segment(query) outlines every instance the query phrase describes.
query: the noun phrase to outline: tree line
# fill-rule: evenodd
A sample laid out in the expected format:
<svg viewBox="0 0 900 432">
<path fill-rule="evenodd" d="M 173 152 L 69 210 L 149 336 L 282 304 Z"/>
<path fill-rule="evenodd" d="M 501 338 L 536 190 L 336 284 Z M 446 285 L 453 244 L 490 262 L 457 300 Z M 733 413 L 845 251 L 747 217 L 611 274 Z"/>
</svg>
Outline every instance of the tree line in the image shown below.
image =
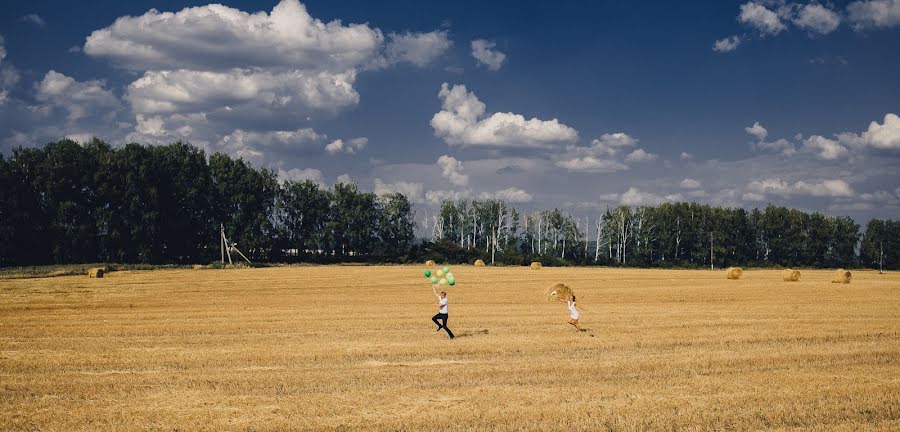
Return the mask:
<svg viewBox="0 0 900 432">
<path fill-rule="evenodd" d="M 218 152 L 208 156 L 200 149 L 184 142 L 163 146 L 128 145 L 117 148 L 96 139 L 82 145 L 66 139 L 38 148 L 17 149 L 7 158 L 0 154 L 0 266 L 100 262 L 143 263 L 207 263 L 220 259 L 219 227 L 223 225 L 230 240 L 255 262 L 415 262 L 430 258 L 444 262 L 470 262 L 476 259 L 502 264 L 526 264 L 537 259 L 548 265 L 610 265 L 672 267 L 776 266 L 900 268 L 900 221 L 872 219 L 863 235 L 854 220 L 770 205 L 762 209 L 724 208 L 684 202 L 635 207 L 622 205 L 603 209 L 592 216 L 575 217 L 557 208 L 524 213 L 500 199 L 443 201 L 438 212 L 417 225 L 428 235 L 420 241 L 415 240 L 415 210 L 405 195 L 395 193 L 379 196 L 343 182 L 327 188 L 310 181 L 280 181 L 272 170 L 255 168 L 246 162 Z"/>
<path fill-rule="evenodd" d="M 329 262 L 356 261 L 408 261 L 414 238 L 413 208 L 403 194 L 380 195 L 359 191 L 355 184 L 339 184 L 328 190 L 312 182 L 279 181 L 272 170 L 255 168 L 243 161 L 218 152 L 207 157 L 202 149 L 183 143 L 160 146 L 127 145 L 118 149 L 96 139 L 83 145 L 66 139 L 38 148 L 15 149 L 8 159 L 0 155 L 0 266 L 102 262 L 137 263 L 207 263 L 220 259 L 219 230 L 222 224 L 230 240 L 253 261 L 306 261 Z"/>
</svg>

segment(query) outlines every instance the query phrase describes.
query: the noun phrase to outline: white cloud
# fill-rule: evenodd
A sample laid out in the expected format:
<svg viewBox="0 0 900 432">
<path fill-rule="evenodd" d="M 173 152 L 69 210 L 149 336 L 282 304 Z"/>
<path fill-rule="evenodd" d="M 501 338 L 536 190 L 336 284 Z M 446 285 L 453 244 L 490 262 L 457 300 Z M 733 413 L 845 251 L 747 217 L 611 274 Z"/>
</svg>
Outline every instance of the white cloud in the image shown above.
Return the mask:
<svg viewBox="0 0 900 432">
<path fill-rule="evenodd" d="M 755 122 L 752 126 L 744 128 L 748 134 L 752 135 L 758 139 L 756 140 L 762 141 L 766 139 L 768 135 L 768 132 L 766 128 L 762 126 L 759 122 Z"/>
<path fill-rule="evenodd" d="M 433 116 L 431 123 L 436 135 L 442 138 L 450 145 L 533 148 L 546 147 L 552 143 L 576 141 L 578 133 L 572 128 L 561 123 L 557 119 L 541 120 L 534 118 L 527 120 L 520 114 L 506 113 L 495 113 L 485 118 L 485 105 L 473 93 L 468 91 L 464 85 L 455 85 L 451 88 L 444 82 L 438 95 L 442 101 L 442 110 Z"/>
<path fill-rule="evenodd" d="M 778 14 L 768 9 L 764 6 L 758 3 L 753 2 L 749 2 L 740 6 L 741 11 L 739 15 L 738 20 L 743 23 L 751 26 L 757 30 L 763 35 L 775 35 L 786 29 L 786 26 L 782 23 Z"/>
<path fill-rule="evenodd" d="M 527 192 L 521 189 L 513 187 L 512 187 L 491 193 L 486 192 L 479 195 L 479 198 L 483 200 L 490 199 L 500 200 L 512 204 L 519 204 L 531 202 L 533 198 L 533 196 Z"/>
<path fill-rule="evenodd" d="M 745 201 L 757 201 L 755 202 L 765 201 L 765 195 L 758 193 L 750 192 L 746 192 L 742 194 L 742 199 Z"/>
<path fill-rule="evenodd" d="M 808 183 L 802 180 L 797 182 L 792 186 L 795 193 L 809 195 L 819 197 L 849 197 L 854 193 L 849 184 L 842 180 L 826 180 L 816 183 Z"/>
<path fill-rule="evenodd" d="M 701 183 L 697 180 L 690 178 L 684 178 L 680 183 L 680 187 L 686 189 L 697 189 L 701 187 Z"/>
<path fill-rule="evenodd" d="M 625 157 L 625 161 L 630 162 L 643 162 L 655 160 L 658 156 L 647 152 L 642 149 L 638 148 L 630 153 Z"/>
<path fill-rule="evenodd" d="M 556 165 L 560 167 L 565 168 L 571 171 L 577 171 L 599 173 L 607 173 L 628 170 L 628 166 L 616 160 L 600 159 L 593 156 L 583 156 L 565 160 L 557 161 Z"/>
<path fill-rule="evenodd" d="M 621 194 L 620 199 L 620 203 L 624 205 L 634 206 L 647 205 L 656 205 L 665 201 L 680 201 L 682 198 L 680 194 L 676 194 L 665 197 L 649 192 L 643 192 L 635 187 L 630 187 L 627 191 Z"/>
<path fill-rule="evenodd" d="M 793 144 L 784 139 L 780 139 L 770 142 L 764 141 L 768 136 L 768 132 L 766 128 L 762 126 L 759 122 L 755 122 L 751 127 L 745 127 L 745 131 L 757 139 L 757 141 L 752 143 L 753 150 L 759 150 L 777 152 L 787 156 L 791 156 L 797 152 Z"/>
<path fill-rule="evenodd" d="M 850 185 L 843 180 L 839 179 L 824 180 L 816 182 L 810 182 L 802 180 L 797 181 L 791 184 L 779 178 L 767 178 L 765 179 L 751 181 L 747 186 L 746 191 L 749 192 L 744 194 L 744 200 L 762 201 L 761 196 L 771 194 L 784 196 L 793 195 L 805 195 L 817 197 L 850 197 L 854 193 Z"/>
<path fill-rule="evenodd" d="M 816 152 L 819 158 L 827 160 L 834 160 L 845 156 L 848 154 L 848 150 L 837 141 L 817 135 L 812 135 L 804 141 L 804 148 L 808 150 Z"/>
<path fill-rule="evenodd" d="M 152 9 L 141 15 L 120 17 L 110 26 L 94 31 L 83 44 L 85 53 L 138 73 L 138 78 L 127 87 L 125 99 L 130 103 L 138 127 L 150 119 L 157 122 L 151 136 L 135 129 L 130 136 L 158 142 L 185 139 L 200 145 L 220 143 L 236 129 L 264 133 L 296 129 L 299 122 L 333 115 L 360 102 L 354 86 L 357 74 L 402 62 L 423 66 L 433 61 L 452 45 L 445 31 L 383 35 L 382 31 L 367 24 L 351 24 L 337 20 L 325 22 L 311 16 L 298 0 L 282 0 L 269 12 L 250 13 L 218 4 L 184 8 L 176 12 L 162 12 Z M 365 144 L 346 140 L 340 142 L 341 152 L 356 152 Z M 256 154 L 257 159 L 272 156 Z"/>
<path fill-rule="evenodd" d="M 471 41 L 471 54 L 479 63 L 485 65 L 490 71 L 496 71 L 500 69 L 506 58 L 505 54 L 494 49 L 496 45 L 494 42 L 481 39 Z"/>
<path fill-rule="evenodd" d="M 863 132 L 862 137 L 865 142 L 873 147 L 880 149 L 887 149 L 900 150 L 900 117 L 892 112 L 885 115 L 882 125 L 873 120 L 869 126 L 867 131 Z"/>
<path fill-rule="evenodd" d="M 244 158 L 256 164 L 261 164 L 265 159 L 265 155 L 271 152 L 296 152 L 302 150 L 312 151 L 320 146 L 320 142 L 326 137 L 309 128 L 304 128 L 291 131 L 249 131 L 237 129 L 228 135 L 224 136 L 218 144 L 220 148 L 232 155 Z M 164 136 L 168 135 L 161 124 L 154 127 L 160 130 L 159 134 Z M 188 137 L 192 131 L 186 129 L 183 134 Z"/>
<path fill-rule="evenodd" d="M 90 115 L 113 113 L 121 107 L 118 98 L 108 89 L 103 81 L 95 80 L 81 82 L 51 69 L 36 86 L 36 96 L 37 100 L 49 106 L 65 109 L 68 113 L 68 121 L 73 122 Z"/>
<path fill-rule="evenodd" d="M 308 180 L 318 184 L 324 187 L 323 175 L 320 170 L 312 168 L 302 169 L 295 168 L 288 170 L 278 169 L 278 176 L 279 180 L 284 181 L 302 182 L 303 181 Z"/>
<path fill-rule="evenodd" d="M 418 203 L 424 202 L 423 195 L 423 184 L 410 182 L 400 181 L 393 183 L 386 183 L 377 177 L 374 181 L 374 193 L 379 196 L 384 194 L 399 193 L 405 195 L 411 202 Z"/>
<path fill-rule="evenodd" d="M 878 29 L 888 28 L 900 26 L 900 0 L 866 0 L 864 1 L 856 1 L 847 5 L 848 18 L 855 30 Z"/>
<path fill-rule="evenodd" d="M 345 141 L 341 139 L 337 139 L 333 141 L 325 146 L 325 151 L 330 154 L 333 155 L 340 153 L 353 154 L 363 149 L 368 143 L 368 139 L 364 137 L 358 137 Z"/>
<path fill-rule="evenodd" d="M 342 184 L 340 183 L 349 184 L 354 183 L 354 182 L 353 178 L 348 174 L 350 173 L 344 173 L 346 174 L 339 175 L 336 180 L 336 184 Z"/>
<path fill-rule="evenodd" d="M 713 51 L 717 52 L 724 53 L 730 52 L 736 50 L 742 41 L 739 35 L 733 35 L 733 36 L 721 39 L 715 41 L 713 45 Z"/>
<path fill-rule="evenodd" d="M 87 39 L 84 48 L 86 53 L 93 56 L 108 58 L 119 65 L 136 70 L 192 69 L 197 70 L 224 70 L 251 66 L 268 67 L 276 66 L 343 71 L 366 63 L 374 57 L 384 38 L 380 31 L 363 24 L 344 25 L 339 21 L 325 23 L 310 16 L 304 6 L 296 0 L 282 0 L 270 13 L 260 12 L 252 14 L 218 4 L 186 8 L 176 13 L 151 10 L 140 16 L 124 16 L 117 19 L 113 25 L 93 32 Z"/>
<path fill-rule="evenodd" d="M 262 110 L 272 112 L 305 112 L 316 110 L 331 112 L 359 103 L 359 96 L 353 87 L 356 75 L 353 71 L 342 73 L 319 72 L 313 73 L 297 70 L 280 72 L 252 69 L 235 69 L 225 72 L 182 70 L 172 71 L 149 71 L 128 86 L 127 97 L 135 113 L 206 112 L 220 110 L 232 110 L 244 108 L 250 113 Z"/>
<path fill-rule="evenodd" d="M 441 155 L 437 161 L 437 165 L 441 168 L 443 177 L 447 179 L 452 184 L 458 186 L 466 186 L 469 180 L 468 176 L 462 173 L 463 168 L 462 163 L 453 157 L 446 155 Z"/>
<path fill-rule="evenodd" d="M 446 31 L 434 31 L 426 33 L 412 33 L 408 32 L 401 34 L 390 34 L 388 37 L 389 41 L 385 49 L 385 58 L 387 63 L 391 64 L 401 62 L 408 62 L 420 67 L 423 67 L 431 63 L 453 45 L 449 39 Z"/>
<path fill-rule="evenodd" d="M 438 205 L 447 200 L 456 201 L 467 198 L 471 195 L 471 191 L 437 190 L 432 190 L 425 193 L 425 197 L 428 202 L 434 205 Z"/>
<path fill-rule="evenodd" d="M 815 3 L 811 3 L 804 6 L 800 7 L 799 11 L 792 19 L 793 23 L 802 29 L 821 34 L 827 34 L 832 32 L 840 26 L 841 19 L 839 15 L 833 11 L 821 5 Z"/>
<path fill-rule="evenodd" d="M 629 166 L 624 162 L 641 162 L 655 160 L 657 155 L 649 153 L 640 148 L 635 149 L 622 158 L 620 153 L 637 145 L 637 139 L 623 132 L 605 133 L 598 138 L 593 140 L 589 147 L 573 146 L 568 146 L 566 151 L 556 163 L 557 166 L 573 171 L 597 173 L 608 173 L 628 170 Z"/>
<path fill-rule="evenodd" d="M 38 26 L 42 28 L 46 27 L 46 23 L 44 19 L 38 14 L 32 13 L 33 14 L 28 14 L 21 17 L 20 21 L 24 22 L 28 22 Z"/>
<path fill-rule="evenodd" d="M 694 156 L 691 154 L 686 152 L 682 152 L 680 155 L 680 159 L 684 161 L 691 160 L 692 160 Z"/>
</svg>

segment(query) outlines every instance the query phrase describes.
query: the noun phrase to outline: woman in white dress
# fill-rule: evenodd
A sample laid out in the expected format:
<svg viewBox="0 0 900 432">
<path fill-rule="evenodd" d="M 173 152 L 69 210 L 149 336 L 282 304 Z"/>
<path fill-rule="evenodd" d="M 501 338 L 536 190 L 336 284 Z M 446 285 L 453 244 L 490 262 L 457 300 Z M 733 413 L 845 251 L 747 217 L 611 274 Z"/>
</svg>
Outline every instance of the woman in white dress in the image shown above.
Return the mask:
<svg viewBox="0 0 900 432">
<path fill-rule="evenodd" d="M 576 302 L 576 298 L 573 294 L 571 300 L 567 300 L 567 305 L 570 313 L 570 317 L 568 321 L 569 324 L 574 326 L 577 330 L 582 331 L 578 323 L 580 316 Z"/>
</svg>

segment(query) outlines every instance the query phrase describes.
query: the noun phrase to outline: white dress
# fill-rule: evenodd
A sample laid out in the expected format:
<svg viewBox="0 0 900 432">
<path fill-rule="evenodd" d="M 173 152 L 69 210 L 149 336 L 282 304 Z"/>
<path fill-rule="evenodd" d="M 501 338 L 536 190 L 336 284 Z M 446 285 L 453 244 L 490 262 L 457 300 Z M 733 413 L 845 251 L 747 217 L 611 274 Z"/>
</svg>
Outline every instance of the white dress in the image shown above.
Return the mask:
<svg viewBox="0 0 900 432">
<path fill-rule="evenodd" d="M 580 315 L 575 305 L 575 302 L 569 301 L 567 301 L 568 308 L 570 312 L 570 318 L 574 320 L 578 320 L 580 316 Z"/>
</svg>

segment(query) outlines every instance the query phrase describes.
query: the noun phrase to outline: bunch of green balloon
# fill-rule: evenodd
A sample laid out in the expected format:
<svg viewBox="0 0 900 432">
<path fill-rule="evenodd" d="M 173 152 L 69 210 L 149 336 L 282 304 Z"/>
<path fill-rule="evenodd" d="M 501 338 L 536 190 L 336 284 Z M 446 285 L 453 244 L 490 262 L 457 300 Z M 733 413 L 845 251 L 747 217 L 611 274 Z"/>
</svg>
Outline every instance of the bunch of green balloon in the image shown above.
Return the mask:
<svg viewBox="0 0 900 432">
<path fill-rule="evenodd" d="M 454 276 L 448 267 L 445 266 L 433 273 L 431 270 L 427 269 L 424 272 L 425 277 L 429 279 L 432 284 L 446 285 L 453 286 L 457 283 Z"/>
</svg>

